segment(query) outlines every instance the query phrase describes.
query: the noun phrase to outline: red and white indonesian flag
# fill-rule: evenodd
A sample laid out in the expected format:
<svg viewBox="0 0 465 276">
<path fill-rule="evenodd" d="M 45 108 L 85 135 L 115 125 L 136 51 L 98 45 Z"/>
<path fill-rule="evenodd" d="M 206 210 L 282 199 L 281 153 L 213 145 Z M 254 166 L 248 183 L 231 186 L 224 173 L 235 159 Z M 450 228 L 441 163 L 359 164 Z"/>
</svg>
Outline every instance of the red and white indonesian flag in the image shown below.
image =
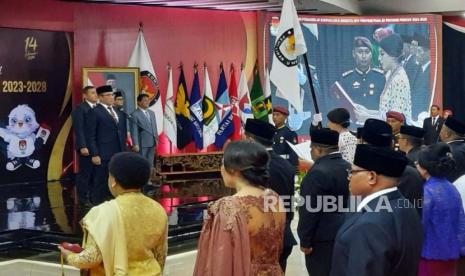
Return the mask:
<svg viewBox="0 0 465 276">
<path fill-rule="evenodd" d="M 273 62 L 270 74 L 270 78 L 277 88 L 295 109 L 299 112 L 303 112 L 303 104 L 300 97 L 300 87 L 298 79 L 298 63 L 297 56 L 307 53 L 307 50 L 304 38 L 293 1 L 291 0 L 284 0 L 276 39 L 273 51 Z"/>
<path fill-rule="evenodd" d="M 170 67 L 169 72 L 168 83 L 166 96 L 165 107 L 164 120 L 163 127 L 163 131 L 168 138 L 172 143 L 173 145 L 177 147 L 177 134 L 176 117 L 174 105 L 174 94 L 172 74 L 172 70 Z"/>
<path fill-rule="evenodd" d="M 150 108 L 155 114 L 156 116 L 157 132 L 159 136 L 163 131 L 163 110 L 158 81 L 157 77 L 154 70 L 153 66 L 146 43 L 142 31 L 140 30 L 132 53 L 129 60 L 128 67 L 140 67 L 140 93 L 144 93 L 149 95 L 150 103 Z"/>
</svg>

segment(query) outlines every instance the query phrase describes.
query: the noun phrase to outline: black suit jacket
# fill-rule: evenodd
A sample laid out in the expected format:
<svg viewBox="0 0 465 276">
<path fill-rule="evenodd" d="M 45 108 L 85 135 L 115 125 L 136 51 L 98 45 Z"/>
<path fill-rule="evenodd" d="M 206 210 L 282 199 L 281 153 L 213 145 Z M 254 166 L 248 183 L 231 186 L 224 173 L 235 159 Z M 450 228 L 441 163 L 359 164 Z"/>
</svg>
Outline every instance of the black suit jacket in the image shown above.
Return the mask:
<svg viewBox="0 0 465 276">
<path fill-rule="evenodd" d="M 382 209 L 378 212 L 358 212 L 350 215 L 338 232 L 335 242 L 332 261 L 331 276 L 416 276 L 422 248 L 422 225 L 419 217 L 413 208 L 406 208 L 405 199 L 397 190 L 386 194 L 391 210 Z M 373 199 L 368 205 L 373 211 L 379 200 Z M 385 201 L 381 201 L 382 206 L 386 206 Z"/>
<path fill-rule="evenodd" d="M 127 131 L 126 116 L 125 114 L 113 108 L 119 119 L 117 123 L 103 105 L 99 104 L 89 112 L 87 123 L 88 131 L 87 140 L 91 156 L 100 156 L 102 161 L 109 161 L 114 154 L 125 150 L 125 144 Z"/>
<path fill-rule="evenodd" d="M 462 140 L 456 140 L 458 141 L 453 141 L 448 143 L 451 149 L 452 155 L 455 161 L 455 169 L 448 173 L 447 178 L 450 182 L 454 182 L 456 180 L 461 176 L 465 174 L 465 142 Z"/>
<path fill-rule="evenodd" d="M 420 217 L 422 213 L 423 187 L 425 180 L 421 176 L 417 170 L 417 169 L 410 166 L 407 166 L 399 180 L 398 188 L 403 197 L 409 200 L 414 206 L 417 210 Z"/>
<path fill-rule="evenodd" d="M 286 213 L 286 222 L 284 232 L 284 247 L 290 247 L 296 245 L 297 243 L 292 233 L 290 225 L 294 215 L 291 205 L 292 204 L 291 199 L 294 195 L 295 190 L 294 185 L 295 168 L 286 160 L 281 157 L 272 151 L 270 153 L 271 158 L 269 166 L 270 170 L 270 188 L 281 196 L 286 196 L 285 200 L 282 201 L 286 204 L 285 207 L 291 209 L 291 211 Z"/>
<path fill-rule="evenodd" d="M 436 121 L 434 127 L 432 124 L 432 119 L 433 118 L 429 117 L 425 119 L 424 118 L 423 126 L 424 132 L 425 130 L 424 139 L 424 144 L 426 145 L 430 145 L 438 142 L 439 140 L 439 134 L 444 123 L 444 119 L 442 117 L 438 117 Z"/>
<path fill-rule="evenodd" d="M 75 148 L 78 152 L 81 148 L 85 148 L 89 146 L 87 146 L 86 137 L 86 124 L 87 116 L 88 112 L 92 109 L 87 102 L 82 102 L 76 107 L 72 113 L 72 122 L 75 134 Z"/>
<path fill-rule="evenodd" d="M 306 205 L 309 204 L 313 209 L 317 210 L 318 205 L 317 200 L 317 196 L 342 196 L 344 208 L 348 206 L 348 198 L 349 194 L 347 174 L 347 170 L 352 166 L 343 159 L 340 153 L 333 153 L 320 158 L 317 160 L 304 178 L 301 185 L 300 195 L 304 197 Z M 323 212 L 323 210 L 316 212 L 309 212 L 305 205 L 299 208 L 299 221 L 297 230 L 300 240 L 301 246 L 307 248 L 312 247 L 314 243 L 333 241 L 339 228 L 343 222 L 344 214 L 337 212 Z M 310 198 L 311 202 L 307 202 Z"/>
<path fill-rule="evenodd" d="M 423 145 L 421 146 L 415 147 L 411 149 L 407 154 L 406 152 L 406 156 L 409 162 L 408 164 L 413 167 L 415 168 L 415 162 L 418 161 L 418 156 L 421 151 L 427 147 Z"/>
</svg>

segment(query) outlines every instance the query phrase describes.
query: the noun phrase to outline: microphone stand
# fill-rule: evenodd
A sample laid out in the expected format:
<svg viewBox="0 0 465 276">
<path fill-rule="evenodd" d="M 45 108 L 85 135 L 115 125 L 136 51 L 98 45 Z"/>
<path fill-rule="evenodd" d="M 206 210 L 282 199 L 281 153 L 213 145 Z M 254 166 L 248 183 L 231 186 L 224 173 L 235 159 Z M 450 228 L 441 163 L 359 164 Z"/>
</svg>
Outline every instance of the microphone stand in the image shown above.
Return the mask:
<svg viewBox="0 0 465 276">
<path fill-rule="evenodd" d="M 136 124 L 137 127 L 140 128 L 145 131 L 149 133 L 155 138 L 156 143 L 157 145 L 159 141 L 158 136 L 154 135 L 153 131 L 149 131 L 136 120 L 135 119 L 132 115 L 128 113 L 122 108 L 118 108 L 119 111 L 126 115 L 127 119 L 131 122 Z"/>
</svg>

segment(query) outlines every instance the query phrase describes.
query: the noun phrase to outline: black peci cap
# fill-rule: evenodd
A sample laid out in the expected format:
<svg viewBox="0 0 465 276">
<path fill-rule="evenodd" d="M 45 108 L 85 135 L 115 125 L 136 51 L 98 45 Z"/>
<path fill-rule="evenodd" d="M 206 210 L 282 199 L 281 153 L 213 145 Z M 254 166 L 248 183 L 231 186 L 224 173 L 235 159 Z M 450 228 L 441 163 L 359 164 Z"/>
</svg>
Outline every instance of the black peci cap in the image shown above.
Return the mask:
<svg viewBox="0 0 465 276">
<path fill-rule="evenodd" d="M 424 137 L 424 132 L 423 128 L 421 128 L 413 126 L 406 125 L 402 125 L 400 129 L 400 134 L 411 136 L 416 138 L 423 139 Z"/>
<path fill-rule="evenodd" d="M 112 92 L 113 92 L 113 90 L 112 86 L 108 85 L 104 85 L 106 86 L 101 86 L 96 89 L 98 95 L 105 93 Z"/>
<path fill-rule="evenodd" d="M 367 143 L 375 146 L 382 147 L 390 147 L 392 143 L 392 128 L 389 124 L 384 121 L 376 119 L 367 119 L 365 122 L 362 133 L 362 139 Z"/>
<path fill-rule="evenodd" d="M 339 133 L 328 128 L 322 128 L 320 129 L 311 129 L 310 134 L 311 138 L 311 142 L 323 145 L 333 146 L 337 146 L 339 141 Z"/>
<path fill-rule="evenodd" d="M 403 173 L 408 163 L 408 161 L 404 154 L 395 151 L 389 148 L 372 146 L 372 145 L 361 144 L 357 146 L 354 158 L 354 165 L 362 168 L 367 170 L 374 171 L 379 174 L 391 177 L 400 177 Z"/>
<path fill-rule="evenodd" d="M 245 134 L 248 134 L 259 138 L 263 140 L 267 145 L 271 145 L 273 142 L 273 138 L 276 132 L 276 128 L 272 125 L 271 124 L 261 120 L 248 118 L 246 122 L 244 129 L 245 130 Z"/>
</svg>

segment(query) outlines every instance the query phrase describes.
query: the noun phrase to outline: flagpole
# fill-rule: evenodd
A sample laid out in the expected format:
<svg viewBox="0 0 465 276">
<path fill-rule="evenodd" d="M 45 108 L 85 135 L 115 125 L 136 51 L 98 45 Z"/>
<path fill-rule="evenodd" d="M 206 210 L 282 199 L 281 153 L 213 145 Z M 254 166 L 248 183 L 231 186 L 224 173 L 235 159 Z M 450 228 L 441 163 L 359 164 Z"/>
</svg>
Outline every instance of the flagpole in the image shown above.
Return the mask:
<svg viewBox="0 0 465 276">
<path fill-rule="evenodd" d="M 169 146 L 170 150 L 170 155 L 172 155 L 173 151 L 173 144 L 171 140 L 170 139 L 166 139 L 169 141 L 170 148 Z M 168 62 L 167 67 L 168 73 L 172 68 L 170 62 Z M 166 101 L 165 104 L 166 106 Z M 169 80 L 169 77 L 168 78 Z"/>
<path fill-rule="evenodd" d="M 311 93 L 314 106 L 315 110 L 315 114 L 316 114 L 320 113 L 316 97 L 315 89 L 314 88 L 313 81 L 311 75 L 310 68 L 308 60 L 307 55 L 305 52 L 303 55 L 305 64 L 306 72 L 309 83 Z M 322 126 L 321 122 L 319 122 L 318 127 L 321 128 Z"/>
</svg>

